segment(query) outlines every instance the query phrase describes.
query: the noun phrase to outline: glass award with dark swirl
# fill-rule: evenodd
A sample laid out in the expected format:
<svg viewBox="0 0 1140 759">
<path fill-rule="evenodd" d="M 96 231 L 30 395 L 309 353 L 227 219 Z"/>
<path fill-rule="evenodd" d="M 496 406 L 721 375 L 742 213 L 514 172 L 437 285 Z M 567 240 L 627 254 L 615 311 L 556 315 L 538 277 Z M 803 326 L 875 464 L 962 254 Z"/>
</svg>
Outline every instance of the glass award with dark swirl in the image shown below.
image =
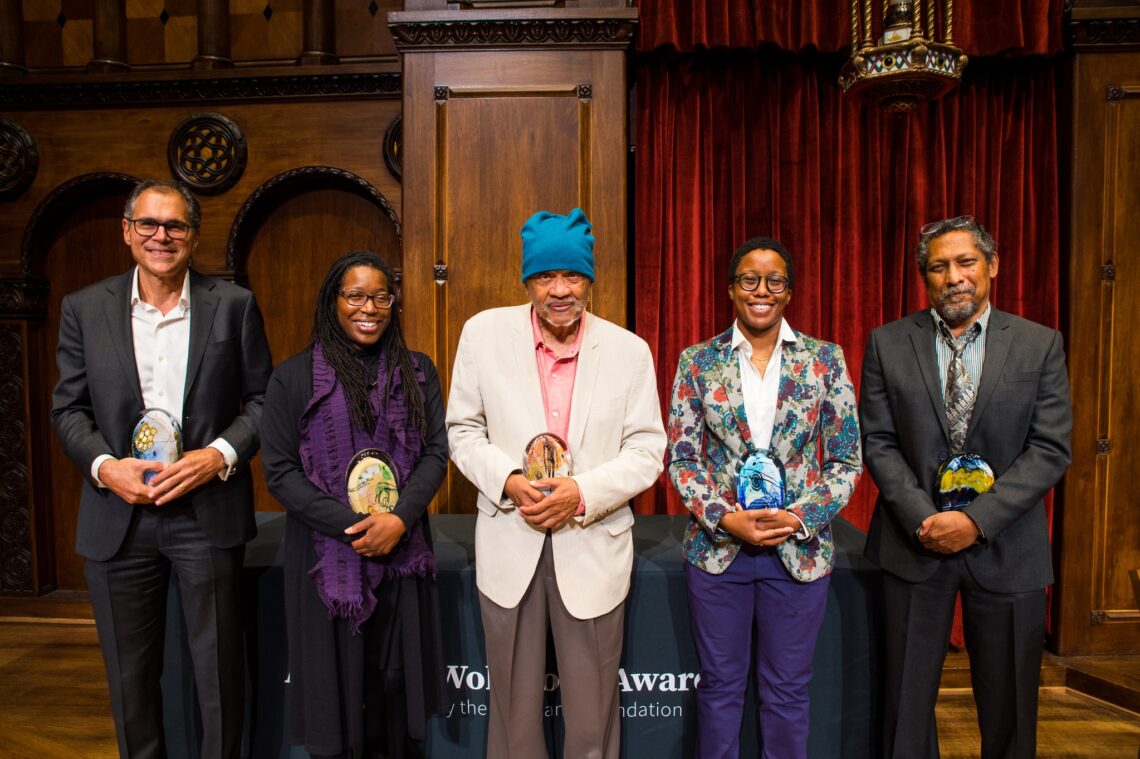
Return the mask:
<svg viewBox="0 0 1140 759">
<path fill-rule="evenodd" d="M 995 477 L 992 467 L 982 456 L 972 453 L 961 453 L 951 457 L 938 468 L 935 476 L 934 497 L 936 507 L 941 511 L 961 510 L 979 495 L 990 490 L 995 482 Z"/>
<path fill-rule="evenodd" d="M 744 510 L 763 509 L 779 509 L 785 507 L 786 494 L 784 465 L 774 453 L 769 451 L 753 451 L 744 458 L 737 474 L 737 502 Z"/>
<path fill-rule="evenodd" d="M 573 468 L 569 447 L 565 440 L 553 433 L 546 432 L 538 434 L 528 442 L 525 450 L 524 471 L 529 482 L 536 482 L 544 479 L 571 476 Z"/>
<path fill-rule="evenodd" d="M 183 456 L 183 437 L 180 423 L 167 411 L 157 408 L 148 408 L 141 413 L 133 429 L 131 439 L 131 457 L 147 461 L 157 461 L 167 465 L 175 463 Z M 144 483 L 149 483 L 157 472 L 147 472 L 144 477 Z"/>
<path fill-rule="evenodd" d="M 395 507 L 398 500 L 399 476 L 398 468 L 388 453 L 379 449 L 370 448 L 362 450 L 355 454 L 346 469 L 345 484 L 349 503 L 354 512 L 364 515 L 389 512 Z"/>
</svg>

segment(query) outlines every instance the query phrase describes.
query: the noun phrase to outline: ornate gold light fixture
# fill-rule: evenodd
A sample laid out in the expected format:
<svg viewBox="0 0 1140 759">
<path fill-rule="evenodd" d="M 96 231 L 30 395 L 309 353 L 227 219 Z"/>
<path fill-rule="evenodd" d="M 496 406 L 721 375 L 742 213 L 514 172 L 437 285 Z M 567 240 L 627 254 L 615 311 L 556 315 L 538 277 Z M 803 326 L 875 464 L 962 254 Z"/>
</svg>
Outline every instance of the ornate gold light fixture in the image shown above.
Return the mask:
<svg viewBox="0 0 1140 759">
<path fill-rule="evenodd" d="M 940 97 L 959 84 L 968 59 L 959 48 L 953 46 L 953 0 L 941 0 L 940 37 L 936 37 L 935 0 L 882 0 L 881 37 L 873 39 L 872 0 L 851 0 L 852 55 L 841 70 L 839 81 L 845 93 L 852 94 L 896 112 L 910 111 L 922 101 Z"/>
</svg>

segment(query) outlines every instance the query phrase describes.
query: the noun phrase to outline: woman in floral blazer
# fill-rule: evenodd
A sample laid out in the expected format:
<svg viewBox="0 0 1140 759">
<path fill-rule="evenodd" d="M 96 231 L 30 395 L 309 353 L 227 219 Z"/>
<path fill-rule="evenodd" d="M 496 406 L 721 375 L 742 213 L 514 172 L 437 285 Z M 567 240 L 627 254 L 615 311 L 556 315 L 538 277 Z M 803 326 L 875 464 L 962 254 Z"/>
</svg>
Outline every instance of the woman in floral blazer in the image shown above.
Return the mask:
<svg viewBox="0 0 1140 759">
<path fill-rule="evenodd" d="M 684 539 L 685 567 L 692 629 L 700 661 L 697 758 L 736 757 L 750 659 L 754 659 L 764 757 L 805 757 L 808 731 L 808 687 L 816 638 L 823 618 L 834 549 L 829 523 L 850 498 L 862 469 L 855 393 L 839 346 L 796 333 L 782 317 L 792 291 L 794 268 L 789 251 L 771 238 L 753 238 L 736 250 L 729 268 L 729 295 L 738 317 L 728 331 L 682 352 L 673 387 L 668 426 L 670 478 L 691 515 Z M 736 474 L 745 458 L 757 450 L 771 453 L 783 463 L 785 474 L 785 509 L 743 510 L 736 502 Z"/>
</svg>

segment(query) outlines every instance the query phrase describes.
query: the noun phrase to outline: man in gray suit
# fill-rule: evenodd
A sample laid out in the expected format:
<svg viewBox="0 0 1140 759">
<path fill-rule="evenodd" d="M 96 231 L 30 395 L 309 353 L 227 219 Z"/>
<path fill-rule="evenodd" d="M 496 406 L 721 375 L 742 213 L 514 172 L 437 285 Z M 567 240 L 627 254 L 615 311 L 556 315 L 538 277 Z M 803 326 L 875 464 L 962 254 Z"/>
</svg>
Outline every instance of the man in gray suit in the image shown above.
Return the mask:
<svg viewBox="0 0 1140 759">
<path fill-rule="evenodd" d="M 250 291 L 190 270 L 190 259 L 198 243 L 200 213 L 197 201 L 187 188 L 167 181 L 140 182 L 127 201 L 121 231 L 137 265 L 129 271 L 64 297 L 57 355 L 60 377 L 53 396 L 52 421 L 64 451 L 85 476 L 78 517 L 76 551 L 86 557 L 85 573 L 107 672 L 120 753 L 124 757 L 164 757 L 160 683 L 167 588 L 172 568 L 177 577 L 192 655 L 203 730 L 202 756 L 237 757 L 240 752 L 244 703 L 244 670 L 238 585 L 245 544 L 255 533 L 249 461 L 257 451 L 262 398 L 272 366 L 260 311 Z M 185 453 L 170 465 L 130 458 L 132 430 L 144 409 L 161 408 L 181 424 Z"/>
<path fill-rule="evenodd" d="M 923 226 L 917 251 L 918 269 L 924 278 L 931 307 L 873 331 L 864 357 L 860 409 L 865 463 L 880 491 L 867 539 L 866 554 L 883 569 L 886 660 L 883 756 L 902 759 L 937 756 L 933 719 L 942 665 L 947 651 L 956 595 L 961 591 L 966 639 L 982 738 L 982 759 L 1030 759 L 1035 756 L 1037 692 L 1044 637 L 1045 587 L 1053 582 L 1044 495 L 1057 483 L 1070 463 L 1071 408 L 1062 339 L 1057 331 L 995 309 L 988 300 L 999 266 L 994 240 L 973 217 L 959 217 Z M 940 465 L 961 452 L 983 457 L 995 474 L 993 486 L 960 510 L 939 510 L 933 490 Z"/>
</svg>

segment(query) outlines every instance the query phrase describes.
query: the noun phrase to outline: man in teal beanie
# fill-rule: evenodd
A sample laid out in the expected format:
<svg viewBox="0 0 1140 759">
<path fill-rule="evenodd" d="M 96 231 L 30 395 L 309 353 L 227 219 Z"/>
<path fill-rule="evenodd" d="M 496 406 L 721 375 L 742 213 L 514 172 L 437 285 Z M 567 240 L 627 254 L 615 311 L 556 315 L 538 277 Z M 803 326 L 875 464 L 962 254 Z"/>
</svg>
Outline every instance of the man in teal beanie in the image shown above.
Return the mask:
<svg viewBox="0 0 1140 759">
<path fill-rule="evenodd" d="M 547 628 L 553 633 L 566 738 L 562 756 L 618 759 L 620 748 L 618 674 L 626 597 L 633 563 L 631 498 L 651 486 L 663 468 L 665 441 L 652 360 L 647 344 L 631 332 L 585 311 L 594 281 L 594 237 L 586 213 L 574 208 L 567 216 L 543 211 L 532 215 L 522 227 L 522 277 L 530 303 L 484 311 L 470 318 L 463 328 L 454 365 L 447 415 L 450 457 L 477 489 L 476 573 L 491 682 L 487 755 L 499 759 L 531 759 L 546 756 L 543 717 Z M 546 453 L 562 467 L 541 477 L 525 474 L 527 445 L 542 434 L 570 455 Z"/>
</svg>

